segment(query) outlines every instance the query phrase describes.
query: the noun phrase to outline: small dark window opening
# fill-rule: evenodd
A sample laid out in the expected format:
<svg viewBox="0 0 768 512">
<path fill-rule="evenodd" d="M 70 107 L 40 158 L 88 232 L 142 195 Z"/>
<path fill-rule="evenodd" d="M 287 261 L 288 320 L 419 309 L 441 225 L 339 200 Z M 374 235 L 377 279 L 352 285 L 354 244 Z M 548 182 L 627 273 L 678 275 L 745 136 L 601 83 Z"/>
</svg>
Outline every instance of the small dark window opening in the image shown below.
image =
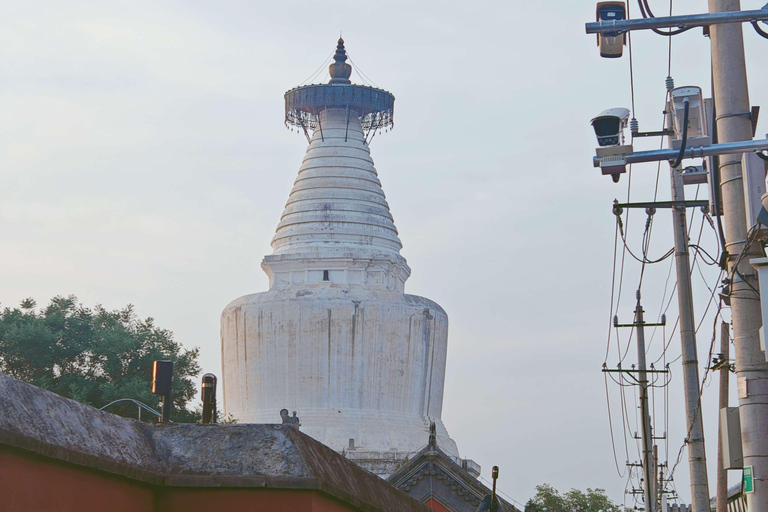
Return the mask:
<svg viewBox="0 0 768 512">
<path fill-rule="evenodd" d="M 329 281 L 329 272 L 328 270 L 324 270 L 323 273 L 323 281 Z"/>
</svg>

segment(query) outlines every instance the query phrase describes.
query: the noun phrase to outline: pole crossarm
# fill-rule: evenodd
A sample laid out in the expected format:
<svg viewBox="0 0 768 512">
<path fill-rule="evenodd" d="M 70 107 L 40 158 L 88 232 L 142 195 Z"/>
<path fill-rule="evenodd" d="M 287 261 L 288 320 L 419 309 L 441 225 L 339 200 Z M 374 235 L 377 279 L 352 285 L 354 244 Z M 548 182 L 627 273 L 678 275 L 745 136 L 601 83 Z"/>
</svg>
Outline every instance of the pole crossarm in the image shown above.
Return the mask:
<svg viewBox="0 0 768 512">
<path fill-rule="evenodd" d="M 643 323 L 621 324 L 616 323 L 615 322 L 614 327 L 618 328 L 629 327 L 636 327 L 641 325 L 644 326 L 666 326 L 666 323 L 647 323 L 643 322 Z"/>
<path fill-rule="evenodd" d="M 642 137 L 647 137 L 666 136 L 675 133 L 669 130 L 662 130 L 660 131 L 638 132 L 631 133 L 633 138 Z"/>
<path fill-rule="evenodd" d="M 756 152 L 768 150 L 768 138 L 755 140 L 734 142 L 687 148 L 684 152 L 683 159 L 699 158 L 729 154 Z M 593 156 L 593 167 L 600 167 L 605 158 L 609 158 L 615 161 L 618 157 L 624 165 L 628 164 L 652 162 L 656 162 L 668 160 L 675 160 L 680 153 L 680 149 L 662 149 L 647 151 L 635 152 L 620 156 L 602 157 Z"/>
<path fill-rule="evenodd" d="M 637 19 L 619 20 L 608 20 L 586 23 L 585 26 L 587 34 L 608 34 L 624 33 L 636 30 L 645 30 L 665 28 L 682 28 L 713 25 L 718 24 L 753 22 L 768 20 L 768 5 L 759 10 L 737 11 L 730 11 L 707 14 L 685 15 Z"/>
<path fill-rule="evenodd" d="M 649 374 L 669 374 L 669 369 L 662 370 L 648 369 L 644 370 L 640 369 L 636 370 L 619 369 L 613 369 L 603 368 L 601 372 L 608 373 L 615 373 L 628 374 L 628 377 L 632 379 L 636 383 L 642 385 L 647 385 L 648 381 L 646 377 L 648 373 Z M 635 376 L 634 373 L 639 373 L 639 376 Z"/>
<path fill-rule="evenodd" d="M 651 208 L 665 208 L 688 207 L 702 207 L 709 206 L 709 200 L 686 200 L 684 201 L 669 201 L 647 202 L 625 203 L 614 203 L 611 205 L 615 208 L 640 208 L 644 209 Z M 653 324 L 645 324 L 649 326 Z"/>
<path fill-rule="evenodd" d="M 635 373 L 640 372 L 640 370 L 620 369 L 613 369 L 603 368 L 601 372 L 610 373 Z M 644 373 L 654 373 L 665 374 L 670 372 L 666 369 L 664 370 L 646 369 Z"/>
</svg>

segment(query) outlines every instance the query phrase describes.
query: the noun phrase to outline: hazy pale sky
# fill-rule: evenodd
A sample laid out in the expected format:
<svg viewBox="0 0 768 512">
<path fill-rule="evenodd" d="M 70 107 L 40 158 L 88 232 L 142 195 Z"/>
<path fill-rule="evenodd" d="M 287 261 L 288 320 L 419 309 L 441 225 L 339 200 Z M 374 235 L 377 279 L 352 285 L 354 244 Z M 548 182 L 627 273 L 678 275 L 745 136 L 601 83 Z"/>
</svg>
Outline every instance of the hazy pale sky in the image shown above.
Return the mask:
<svg viewBox="0 0 768 512">
<path fill-rule="evenodd" d="M 446 308 L 451 322 L 443 420 L 463 455 L 479 462 L 487 479 L 492 465 L 501 466 L 500 489 L 522 504 L 533 495 L 535 485 L 547 482 L 559 489 L 602 487 L 621 504 L 626 481 L 614 468 L 601 364 L 606 359 L 615 224 L 610 202 L 627 197 L 627 177 L 617 185 L 591 167 L 595 141 L 588 120 L 605 108 L 631 105 L 628 55 L 612 60 L 599 58 L 594 36 L 586 36 L 583 24 L 594 19 L 595 1 L 510 2 L 398 1 L 263 2 L 243 1 L 52 1 L 2 2 L 0 45 L 0 304 L 14 307 L 27 296 L 43 304 L 56 294 L 75 294 L 86 304 L 118 308 L 132 302 L 140 316 L 151 316 L 186 346 L 200 346 L 203 370 L 220 374 L 219 313 L 230 300 L 268 288 L 260 267 L 307 145 L 305 138 L 283 127 L 283 93 L 307 78 L 329 56 L 342 29 L 351 58 L 379 86 L 396 94 L 395 130 L 373 139 L 372 153 L 413 272 L 405 291 L 431 298 Z M 636 115 L 643 130 L 660 129 L 667 72 L 667 39 L 650 33 L 636 33 L 633 39 Z M 696 29 L 673 39 L 671 69 L 677 85 L 700 85 L 709 96 L 709 40 Z M 752 104 L 768 107 L 768 73 L 763 62 L 768 43 L 744 27 Z M 669 459 L 673 465 L 686 431 L 679 359 L 669 389 Z M 654 318 L 671 293 L 673 277 L 664 295 L 670 260 L 647 268 L 643 285 L 645 310 Z M 717 381 L 704 390 L 705 428 L 712 494 L 715 488 Z M 640 265 L 627 256 L 619 318 L 631 320 Z M 646 164 L 633 169 L 632 199 L 652 200 L 657 166 Z M 659 256 L 672 246 L 669 211 L 658 212 L 649 256 Z M 717 273 L 709 267 L 694 271 L 697 316 L 702 317 Z M 617 386 L 611 384 L 614 429 L 620 469 L 626 460 Z M 713 325 L 712 306 L 699 331 L 699 361 L 705 368 Z M 639 252 L 645 215 L 636 211 L 628 226 L 628 244 Z M 685 454 L 674 478 L 684 502 L 689 500 L 687 459 Z M 705 1 L 677 0 L 675 14 L 705 12 Z M 659 200 L 668 199 L 669 169 L 663 165 L 659 181 Z M 631 392 L 627 392 L 629 432 L 639 431 Z M 648 350 L 651 361 L 661 355 L 662 333 L 657 332 Z M 657 432 L 664 431 L 661 392 L 656 393 Z M 702 246 L 716 252 L 713 231 L 705 226 Z M 681 353 L 677 334 L 667 352 L 670 362 Z M 760 9 L 764 0 L 743 0 L 743 9 Z M 668 9 L 669 3 L 651 0 L 657 15 Z M 640 140 L 636 148 L 657 148 L 658 140 Z M 629 438 L 629 460 L 638 460 L 635 442 Z M 615 343 L 607 359 L 610 366 L 618 361 Z M 676 315 L 676 297 L 667 312 L 672 323 Z M 697 236 L 702 216 L 696 214 L 692 236 Z"/>
</svg>

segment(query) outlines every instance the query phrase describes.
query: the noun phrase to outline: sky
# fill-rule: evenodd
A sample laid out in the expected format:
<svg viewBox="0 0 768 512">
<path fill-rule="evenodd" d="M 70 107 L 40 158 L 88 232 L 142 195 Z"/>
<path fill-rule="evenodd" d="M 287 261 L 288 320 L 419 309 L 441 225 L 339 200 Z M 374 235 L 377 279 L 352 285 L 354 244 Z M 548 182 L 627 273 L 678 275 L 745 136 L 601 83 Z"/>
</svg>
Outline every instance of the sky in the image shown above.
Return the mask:
<svg viewBox="0 0 768 512">
<path fill-rule="evenodd" d="M 628 197 L 627 175 L 617 185 L 591 166 L 596 142 L 588 121 L 606 107 L 632 107 L 628 47 L 622 59 L 600 59 L 594 36 L 586 36 L 583 24 L 594 19 L 595 2 L 401 1 L 172 1 L 38 2 L 3 2 L 0 37 L 0 306 L 12 307 L 28 296 L 42 305 L 54 296 L 74 294 L 86 305 L 116 309 L 131 303 L 141 317 L 153 317 L 186 347 L 200 347 L 202 371 L 221 374 L 219 314 L 232 299 L 269 288 L 261 266 L 307 145 L 304 136 L 283 127 L 283 93 L 304 81 L 329 57 L 342 30 L 351 59 L 372 81 L 396 96 L 395 129 L 374 139 L 371 150 L 412 271 L 405 291 L 435 300 L 449 313 L 450 327 L 443 420 L 463 456 L 481 463 L 486 480 L 493 465 L 501 466 L 499 488 L 521 504 L 544 482 L 562 490 L 603 487 L 616 502 L 624 503 L 627 478 L 616 473 L 602 364 L 616 365 L 621 350 L 634 362 L 626 331 L 608 341 L 612 283 L 618 318 L 630 322 L 641 265 L 626 254 L 621 290 L 613 274 L 615 227 L 611 201 Z M 667 38 L 644 32 L 633 35 L 634 111 L 642 130 L 661 129 L 668 65 L 677 85 L 700 85 L 709 96 L 709 42 L 698 29 L 673 38 L 670 61 Z M 673 466 L 686 431 L 679 359 L 672 363 L 668 408 L 663 406 L 663 389 L 655 394 L 657 431 L 668 429 L 668 458 Z M 706 309 L 718 272 L 703 264 L 694 271 L 699 360 L 703 377 L 713 331 L 715 304 Z M 744 34 L 752 104 L 768 106 L 766 44 L 747 24 Z M 618 385 L 608 384 L 618 465 L 639 460 L 632 433 L 637 430 L 632 390 L 626 391 L 628 438 L 626 452 Z M 674 281 L 668 260 L 646 268 L 642 287 L 644 308 L 652 319 L 667 306 Z M 669 199 L 668 165 L 644 164 L 633 168 L 631 200 Z M 714 496 L 717 422 L 717 378 L 709 378 L 702 394 L 711 492 Z M 670 212 L 657 212 L 648 255 L 658 258 L 672 246 Z M 680 356 L 680 338 L 669 329 L 650 334 L 649 358 Z M 627 224 L 627 244 L 639 253 L 646 214 L 636 210 Z M 697 211 L 691 233 L 711 252 L 717 252 L 716 237 Z M 686 453 L 673 476 L 682 501 L 690 501 Z M 674 14 L 705 12 L 706 1 L 677 0 Z M 657 138 L 636 142 L 636 150 L 660 147 Z M 742 9 L 759 9 L 763 0 L 743 0 Z M 673 324 L 677 309 L 674 295 L 666 314 Z M 651 0 L 657 16 L 670 4 Z M 758 137 L 768 131 L 766 121 L 759 122 Z"/>
</svg>

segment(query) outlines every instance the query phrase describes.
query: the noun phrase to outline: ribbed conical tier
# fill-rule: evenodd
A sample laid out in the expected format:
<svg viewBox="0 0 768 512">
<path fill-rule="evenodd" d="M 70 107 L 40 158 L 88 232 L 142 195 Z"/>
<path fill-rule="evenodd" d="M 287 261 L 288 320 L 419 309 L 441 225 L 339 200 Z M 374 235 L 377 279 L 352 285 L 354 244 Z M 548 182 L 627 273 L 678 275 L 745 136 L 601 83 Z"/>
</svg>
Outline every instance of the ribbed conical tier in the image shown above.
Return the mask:
<svg viewBox="0 0 768 512">
<path fill-rule="evenodd" d="M 380 287 L 402 292 L 411 270 L 399 252 L 402 246 L 356 112 L 343 109 L 326 109 L 321 113 L 294 185 L 272 241 L 273 254 L 265 257 L 262 266 L 270 278 L 270 287 L 325 281 L 339 284 Z"/>
<path fill-rule="evenodd" d="M 365 139 L 360 121 L 355 112 L 349 112 L 349 123 L 346 110 L 330 109 L 322 112 L 318 126 L 314 132 L 272 243 L 274 254 L 315 252 L 329 248 L 355 251 L 361 253 L 384 253 L 398 255 L 402 245 Z"/>
</svg>

